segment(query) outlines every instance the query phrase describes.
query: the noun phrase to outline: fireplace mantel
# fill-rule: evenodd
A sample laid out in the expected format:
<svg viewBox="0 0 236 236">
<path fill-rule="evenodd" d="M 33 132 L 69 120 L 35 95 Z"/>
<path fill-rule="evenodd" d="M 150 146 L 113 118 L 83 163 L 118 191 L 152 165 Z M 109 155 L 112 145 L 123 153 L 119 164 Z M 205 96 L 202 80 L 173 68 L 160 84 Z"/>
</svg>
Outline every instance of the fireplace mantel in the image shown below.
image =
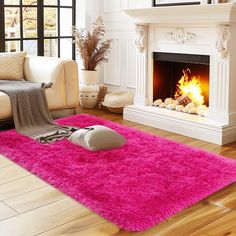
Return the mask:
<svg viewBox="0 0 236 236">
<path fill-rule="evenodd" d="M 124 119 L 144 124 L 211 142 L 222 145 L 236 140 L 236 69 L 235 65 L 236 61 L 235 47 L 236 35 L 236 4 L 230 3 L 223 4 L 192 5 L 184 6 L 158 7 L 139 9 L 128 9 L 124 11 L 131 19 L 136 26 L 136 30 L 137 36 L 135 42 L 137 48 L 136 57 L 136 90 L 135 94 L 134 105 L 129 106 L 124 109 Z M 166 53 L 201 55 L 209 56 L 210 60 L 209 70 L 209 113 L 207 117 L 196 117 L 192 114 L 178 113 L 178 111 L 171 111 L 166 109 L 153 107 L 153 79 L 154 69 L 153 56 L 155 52 Z"/>
<path fill-rule="evenodd" d="M 236 4 L 232 3 L 226 3 L 222 4 L 211 4 L 197 5 L 181 6 L 161 7 L 157 7 L 138 9 L 125 9 L 124 12 L 131 17 L 133 22 L 136 23 L 150 24 L 151 23 L 181 23 L 179 22 L 186 23 L 192 23 L 195 21 L 198 23 L 202 22 L 203 23 L 207 22 L 208 23 L 227 23 L 236 22 Z"/>
</svg>

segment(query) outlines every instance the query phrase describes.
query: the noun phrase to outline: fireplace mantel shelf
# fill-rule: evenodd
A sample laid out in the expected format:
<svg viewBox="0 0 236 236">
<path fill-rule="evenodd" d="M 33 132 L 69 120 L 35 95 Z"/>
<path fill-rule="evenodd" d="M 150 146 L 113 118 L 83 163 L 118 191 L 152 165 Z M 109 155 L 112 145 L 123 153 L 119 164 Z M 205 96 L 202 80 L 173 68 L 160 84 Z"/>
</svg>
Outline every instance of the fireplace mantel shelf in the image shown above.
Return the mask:
<svg viewBox="0 0 236 236">
<path fill-rule="evenodd" d="M 204 22 L 211 23 L 225 23 L 236 22 L 236 4 L 232 3 L 225 3 L 223 4 L 217 4 L 195 5 L 183 6 L 161 7 L 157 7 L 138 9 L 125 9 L 124 12 L 131 17 L 134 23 L 146 24 L 155 23 L 186 23 L 190 22 L 193 23 L 194 21 L 199 22 L 206 23 Z"/>
</svg>

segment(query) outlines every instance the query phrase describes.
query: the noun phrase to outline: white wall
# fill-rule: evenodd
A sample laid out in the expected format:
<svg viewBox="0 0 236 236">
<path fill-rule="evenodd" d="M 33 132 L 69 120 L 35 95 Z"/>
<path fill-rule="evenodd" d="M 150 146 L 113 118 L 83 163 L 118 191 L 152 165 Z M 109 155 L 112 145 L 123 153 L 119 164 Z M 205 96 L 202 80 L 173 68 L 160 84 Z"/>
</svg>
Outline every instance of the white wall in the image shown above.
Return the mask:
<svg viewBox="0 0 236 236">
<path fill-rule="evenodd" d="M 151 0 L 77 0 L 77 14 L 78 26 L 83 27 L 89 27 L 99 14 L 102 16 L 107 30 L 106 37 L 113 39 L 112 47 L 109 62 L 99 69 L 100 73 L 100 82 L 106 84 L 110 91 L 129 90 L 134 91 L 136 84 L 136 67 L 135 69 L 136 61 L 136 49 L 134 43 L 136 34 L 134 25 L 129 17 L 123 13 L 123 9 L 130 8 L 136 8 L 151 7 Z"/>
<path fill-rule="evenodd" d="M 77 28 L 84 28 L 89 29 L 91 26 L 92 22 L 94 22 L 98 16 L 100 16 L 102 11 L 101 8 L 100 0 L 76 0 L 76 24 Z M 99 76 L 99 80 L 102 84 L 103 80 L 103 73 L 102 68 L 98 68 L 98 69 L 100 72 Z M 79 64 L 79 68 L 82 68 L 82 64 L 78 55 L 75 57 Z"/>
<path fill-rule="evenodd" d="M 135 27 L 131 20 L 123 11 L 123 9 L 130 8 L 134 8 L 151 7 L 151 1 L 149 0 L 101 0 L 101 14 L 104 20 L 107 30 L 107 37 L 113 39 L 112 48 L 110 59 L 108 63 L 104 65 L 103 82 L 108 86 L 110 91 L 127 90 L 133 91 L 136 86 L 136 49 L 134 43 L 136 35 L 135 32 Z"/>
<path fill-rule="evenodd" d="M 101 6 L 100 1 L 102 0 L 76 0 L 76 12 L 77 16 L 76 23 L 77 27 L 81 28 L 85 28 L 90 27 L 92 23 L 97 17 L 97 16 L 101 15 Z"/>
</svg>

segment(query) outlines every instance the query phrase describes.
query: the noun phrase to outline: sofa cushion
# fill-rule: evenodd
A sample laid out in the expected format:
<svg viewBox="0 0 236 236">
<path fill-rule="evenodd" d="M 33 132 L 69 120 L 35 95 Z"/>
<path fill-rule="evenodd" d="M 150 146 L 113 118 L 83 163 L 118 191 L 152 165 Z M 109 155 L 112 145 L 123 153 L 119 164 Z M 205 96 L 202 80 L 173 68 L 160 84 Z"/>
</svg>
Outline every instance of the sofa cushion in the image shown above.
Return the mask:
<svg viewBox="0 0 236 236">
<path fill-rule="evenodd" d="M 24 62 L 26 54 L 25 52 L 19 52 L 15 53 L 0 53 L 0 80 L 23 80 L 24 78 Z"/>
<path fill-rule="evenodd" d="M 12 113 L 10 100 L 8 96 L 5 93 L 1 92 L 0 93 L 0 120 L 3 119 L 7 119 L 11 117 L 12 117 Z"/>
</svg>

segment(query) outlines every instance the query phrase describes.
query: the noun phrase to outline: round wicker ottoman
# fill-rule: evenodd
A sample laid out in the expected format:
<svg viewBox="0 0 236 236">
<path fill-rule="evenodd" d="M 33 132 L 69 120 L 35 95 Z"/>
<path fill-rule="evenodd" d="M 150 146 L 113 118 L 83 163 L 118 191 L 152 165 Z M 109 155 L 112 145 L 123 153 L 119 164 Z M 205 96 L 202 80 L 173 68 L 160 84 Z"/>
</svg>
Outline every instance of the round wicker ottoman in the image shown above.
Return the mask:
<svg viewBox="0 0 236 236">
<path fill-rule="evenodd" d="M 118 113 L 122 114 L 123 113 L 123 109 L 125 106 L 132 105 L 133 103 L 134 95 L 130 92 L 125 91 L 123 92 L 115 92 L 107 94 L 104 99 L 103 105 L 107 107 L 109 111 L 114 113 Z"/>
</svg>

